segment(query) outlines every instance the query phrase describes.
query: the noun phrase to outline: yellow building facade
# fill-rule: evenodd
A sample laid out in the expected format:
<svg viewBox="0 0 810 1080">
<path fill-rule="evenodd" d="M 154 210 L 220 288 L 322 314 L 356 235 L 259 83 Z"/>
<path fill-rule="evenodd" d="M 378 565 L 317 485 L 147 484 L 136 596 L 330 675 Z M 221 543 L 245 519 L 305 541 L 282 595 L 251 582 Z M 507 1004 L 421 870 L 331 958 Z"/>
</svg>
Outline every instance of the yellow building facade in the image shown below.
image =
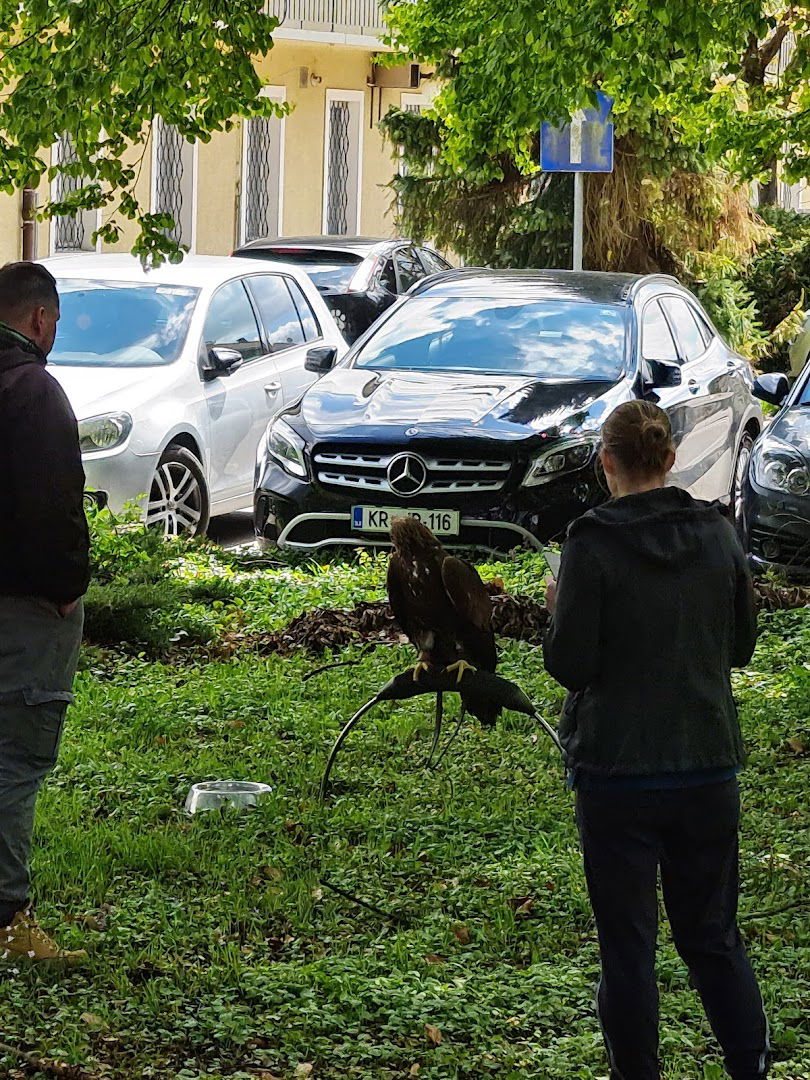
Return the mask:
<svg viewBox="0 0 810 1080">
<path fill-rule="evenodd" d="M 238 245 L 261 236 L 332 234 L 392 235 L 395 228 L 389 184 L 397 169 L 397 151 L 383 137 L 377 125 L 390 106 L 421 109 L 433 96 L 430 83 L 420 83 L 419 67 L 407 65 L 393 71 L 375 67 L 383 26 L 375 0 L 269 0 L 283 20 L 274 36 L 275 48 L 256 63 L 267 96 L 290 107 L 284 118 L 240 120 L 230 133 L 216 133 L 208 144 L 190 145 L 157 120 L 140 167 L 136 193 L 144 209 L 170 211 L 176 222 L 175 236 L 193 252 L 204 254 L 228 254 Z M 67 250 L 130 250 L 136 228 L 127 221 L 119 244 L 93 247 L 92 232 L 102 220 L 95 211 L 72 218 L 36 223 L 36 250 L 39 258 Z M 22 257 L 22 194 L 0 197 L 0 263 Z M 51 150 L 51 160 L 65 160 L 72 150 L 65 138 Z M 61 193 L 43 184 L 38 194 L 39 206 Z"/>
</svg>

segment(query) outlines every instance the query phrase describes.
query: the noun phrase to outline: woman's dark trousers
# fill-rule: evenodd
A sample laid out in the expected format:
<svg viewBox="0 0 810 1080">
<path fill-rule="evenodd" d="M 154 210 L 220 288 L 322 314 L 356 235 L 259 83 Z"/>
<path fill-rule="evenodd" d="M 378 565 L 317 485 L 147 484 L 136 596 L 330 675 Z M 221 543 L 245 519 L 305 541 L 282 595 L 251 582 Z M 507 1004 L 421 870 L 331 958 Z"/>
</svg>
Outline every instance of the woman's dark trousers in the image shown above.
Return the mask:
<svg viewBox="0 0 810 1080">
<path fill-rule="evenodd" d="M 750 1080 L 767 1075 L 768 1033 L 760 992 L 737 927 L 739 791 L 736 779 L 721 783 L 682 789 L 577 793 L 577 821 L 583 846 L 586 877 L 597 926 L 602 966 L 597 1005 L 611 1067 L 611 1080 L 660 1080 L 658 1049 L 658 994 L 654 970 L 658 914 L 657 877 L 660 866 L 663 897 L 676 948 L 687 966 L 725 1058 L 726 1069 L 733 1080 Z"/>
</svg>

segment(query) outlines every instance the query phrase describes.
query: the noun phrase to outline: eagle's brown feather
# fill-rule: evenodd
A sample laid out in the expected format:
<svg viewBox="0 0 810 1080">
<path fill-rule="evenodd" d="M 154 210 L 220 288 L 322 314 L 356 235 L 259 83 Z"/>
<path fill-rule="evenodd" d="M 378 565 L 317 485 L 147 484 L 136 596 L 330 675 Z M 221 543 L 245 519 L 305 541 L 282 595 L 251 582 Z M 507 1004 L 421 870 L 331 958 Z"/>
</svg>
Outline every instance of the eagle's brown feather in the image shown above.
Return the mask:
<svg viewBox="0 0 810 1080">
<path fill-rule="evenodd" d="M 389 597 L 394 615 L 402 629 L 420 653 L 420 657 L 437 666 L 446 667 L 463 659 L 483 671 L 495 672 L 497 655 L 492 624 L 492 601 L 480 577 L 472 565 L 447 553 L 429 529 L 414 517 L 403 517 L 392 520 L 391 533 L 394 550 L 390 558 L 387 578 Z M 462 697 L 471 712 L 483 720 L 494 720 L 495 716 L 462 693 Z"/>
</svg>

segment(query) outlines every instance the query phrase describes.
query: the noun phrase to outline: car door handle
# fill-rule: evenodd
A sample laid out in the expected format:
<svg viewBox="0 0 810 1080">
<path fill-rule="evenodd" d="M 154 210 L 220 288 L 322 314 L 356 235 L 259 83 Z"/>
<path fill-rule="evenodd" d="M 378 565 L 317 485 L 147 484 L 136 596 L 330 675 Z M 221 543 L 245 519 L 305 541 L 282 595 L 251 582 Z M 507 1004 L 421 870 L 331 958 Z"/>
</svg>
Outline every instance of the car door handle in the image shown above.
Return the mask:
<svg viewBox="0 0 810 1080">
<path fill-rule="evenodd" d="M 699 393 L 700 389 L 700 385 L 698 381 L 693 379 L 688 381 L 688 388 L 690 393 L 695 394 Z"/>
<path fill-rule="evenodd" d="M 275 394 L 281 391 L 281 384 L 276 382 L 272 382 L 264 385 L 264 390 L 267 395 Z"/>
</svg>

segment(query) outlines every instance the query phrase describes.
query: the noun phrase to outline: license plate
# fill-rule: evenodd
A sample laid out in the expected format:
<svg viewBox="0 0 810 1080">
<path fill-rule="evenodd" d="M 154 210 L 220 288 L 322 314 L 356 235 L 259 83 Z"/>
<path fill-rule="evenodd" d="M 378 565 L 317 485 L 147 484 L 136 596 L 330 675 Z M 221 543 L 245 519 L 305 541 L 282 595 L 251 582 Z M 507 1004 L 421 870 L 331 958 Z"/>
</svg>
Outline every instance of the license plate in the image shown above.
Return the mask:
<svg viewBox="0 0 810 1080">
<path fill-rule="evenodd" d="M 442 536 L 455 536 L 459 535 L 460 512 L 456 510 L 399 508 L 366 506 L 353 506 L 352 511 L 352 528 L 357 531 L 370 532 L 389 532 L 392 519 L 398 516 L 414 516 L 429 528 L 434 534 Z"/>
</svg>

